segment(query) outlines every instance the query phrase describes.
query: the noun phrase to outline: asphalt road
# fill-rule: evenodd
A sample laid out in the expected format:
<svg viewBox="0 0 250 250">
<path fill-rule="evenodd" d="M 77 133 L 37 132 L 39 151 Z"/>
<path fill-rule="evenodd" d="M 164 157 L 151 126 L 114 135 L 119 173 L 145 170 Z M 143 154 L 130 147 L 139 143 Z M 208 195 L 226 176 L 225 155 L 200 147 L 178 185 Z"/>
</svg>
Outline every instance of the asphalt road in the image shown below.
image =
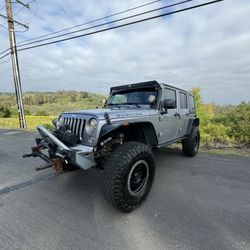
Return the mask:
<svg viewBox="0 0 250 250">
<path fill-rule="evenodd" d="M 0 250 L 29 249 L 56 249 L 60 250 L 67 249 L 187 249 L 250 249 L 250 158 L 228 157 L 200 153 L 194 158 L 185 158 L 179 150 L 167 149 L 158 150 L 155 154 L 157 166 L 155 181 L 151 192 L 147 200 L 140 208 L 129 214 L 120 213 L 111 207 L 104 199 L 102 193 L 102 173 L 94 169 L 87 171 L 80 170 L 59 174 L 54 174 L 49 170 L 35 173 L 34 168 L 42 162 L 36 158 L 22 159 L 21 155 L 30 151 L 30 147 L 33 143 L 34 133 L 10 130 L 0 130 Z"/>
</svg>

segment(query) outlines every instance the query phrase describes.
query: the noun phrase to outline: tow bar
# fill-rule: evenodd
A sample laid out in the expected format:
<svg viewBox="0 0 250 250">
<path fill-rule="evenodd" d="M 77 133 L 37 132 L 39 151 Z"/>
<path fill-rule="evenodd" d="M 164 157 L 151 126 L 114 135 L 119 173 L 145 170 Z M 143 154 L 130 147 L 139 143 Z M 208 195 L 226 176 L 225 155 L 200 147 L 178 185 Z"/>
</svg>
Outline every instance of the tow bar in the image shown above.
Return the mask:
<svg viewBox="0 0 250 250">
<path fill-rule="evenodd" d="M 51 168 L 56 172 L 62 170 L 63 163 L 64 161 L 63 156 L 62 158 L 60 154 L 60 156 L 52 159 L 52 161 L 48 156 L 41 152 L 42 149 L 45 149 L 40 145 L 36 146 L 31 148 L 32 152 L 33 153 L 25 154 L 22 156 L 23 158 L 34 157 L 38 157 L 45 161 L 46 163 L 42 165 L 35 168 L 36 171 L 45 170 L 43 169 Z"/>
</svg>

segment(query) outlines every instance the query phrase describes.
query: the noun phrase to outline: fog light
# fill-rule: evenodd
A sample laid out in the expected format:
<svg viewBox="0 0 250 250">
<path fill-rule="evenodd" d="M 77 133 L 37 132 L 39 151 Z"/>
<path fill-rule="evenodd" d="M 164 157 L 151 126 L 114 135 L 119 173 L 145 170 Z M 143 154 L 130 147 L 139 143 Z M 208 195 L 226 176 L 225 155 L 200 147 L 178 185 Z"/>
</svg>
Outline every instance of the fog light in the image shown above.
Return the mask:
<svg viewBox="0 0 250 250">
<path fill-rule="evenodd" d="M 95 143 L 95 139 L 96 141 L 95 137 L 91 136 L 88 138 L 88 142 L 91 144 Z"/>
</svg>

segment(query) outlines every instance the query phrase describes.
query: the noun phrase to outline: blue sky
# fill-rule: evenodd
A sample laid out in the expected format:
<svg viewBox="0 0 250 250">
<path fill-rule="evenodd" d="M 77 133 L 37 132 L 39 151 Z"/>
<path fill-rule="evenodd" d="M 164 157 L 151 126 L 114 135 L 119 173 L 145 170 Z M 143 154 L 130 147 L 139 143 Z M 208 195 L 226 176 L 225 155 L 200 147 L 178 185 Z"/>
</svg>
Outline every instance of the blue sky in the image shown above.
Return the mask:
<svg viewBox="0 0 250 250">
<path fill-rule="evenodd" d="M 213 102 L 219 104 L 237 104 L 243 101 L 250 101 L 250 29 L 249 25 L 250 1 L 242 0 L 224 0 L 224 2 L 172 16 L 168 18 L 163 18 L 140 24 L 62 43 L 20 52 L 19 57 L 23 91 L 85 90 L 100 93 L 108 93 L 110 86 L 149 80 L 155 80 L 168 83 L 189 90 L 193 87 L 200 86 L 202 91 L 202 97 L 205 102 Z M 108 1 L 78 0 L 80 1 L 66 0 L 41 1 L 37 0 L 30 3 L 31 8 L 30 12 L 24 9 L 16 14 L 16 19 L 23 22 L 29 20 L 30 29 L 26 32 L 17 32 L 17 42 L 82 23 L 139 5 L 150 2 L 145 0 L 130 0 L 124 1 L 120 0 Z M 14 91 L 11 67 L 11 60 L 0 64 L 0 92 Z M 6 29 L 0 26 L 0 52 L 8 47 L 8 34 Z M 140 10 L 144 11 L 178 1 L 163 0 Z M 138 12 L 139 10 L 117 16 L 119 18 Z M 2 1 L 0 5 L 1 14 L 5 14 Z M 19 10 L 20 6 L 13 4 L 14 12 Z M 194 0 L 192 4 L 205 2 L 203 0 Z M 24 30 L 20 27 L 15 28 L 19 31 Z M 0 24 L 6 25 L 2 19 Z"/>
</svg>

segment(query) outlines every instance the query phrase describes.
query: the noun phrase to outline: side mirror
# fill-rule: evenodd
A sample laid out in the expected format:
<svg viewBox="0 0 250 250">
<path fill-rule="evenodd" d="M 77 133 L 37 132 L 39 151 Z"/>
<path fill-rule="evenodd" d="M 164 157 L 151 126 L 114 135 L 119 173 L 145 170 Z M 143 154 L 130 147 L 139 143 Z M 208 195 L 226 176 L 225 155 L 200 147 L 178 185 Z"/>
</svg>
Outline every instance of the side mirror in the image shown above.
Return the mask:
<svg viewBox="0 0 250 250">
<path fill-rule="evenodd" d="M 167 99 L 163 101 L 163 108 L 168 109 L 172 109 L 176 108 L 176 100 L 172 99 Z"/>
</svg>

